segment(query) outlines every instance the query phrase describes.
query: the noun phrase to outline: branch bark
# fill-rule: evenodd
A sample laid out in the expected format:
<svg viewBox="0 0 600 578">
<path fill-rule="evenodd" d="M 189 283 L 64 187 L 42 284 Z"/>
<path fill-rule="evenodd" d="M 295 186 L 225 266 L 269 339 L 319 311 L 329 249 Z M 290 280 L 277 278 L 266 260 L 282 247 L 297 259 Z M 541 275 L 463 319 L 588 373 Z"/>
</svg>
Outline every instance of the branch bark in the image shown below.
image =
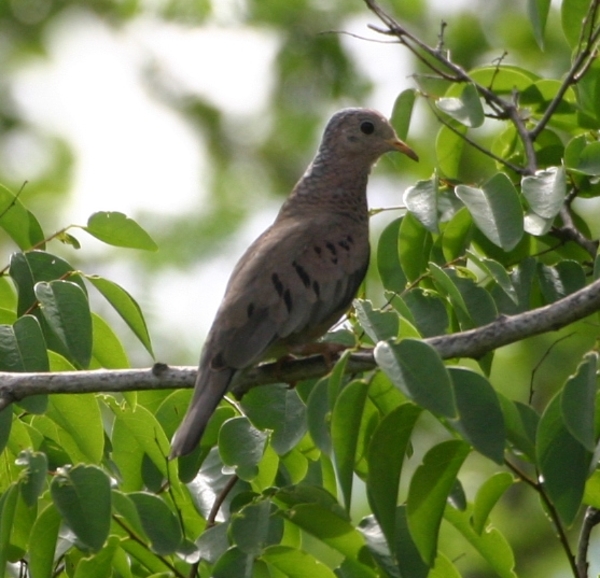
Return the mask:
<svg viewBox="0 0 600 578">
<path fill-rule="evenodd" d="M 467 357 L 476 359 L 497 348 L 532 336 L 559 329 L 588 316 L 600 309 L 600 279 L 586 287 L 552 304 L 512 316 L 502 316 L 490 324 L 464 332 L 427 338 L 423 340 L 436 349 L 443 359 Z M 158 363 L 151 369 L 103 370 L 49 373 L 18 373 L 0 372 L 0 411 L 11 403 L 32 395 L 45 394 L 120 392 L 138 390 L 188 388 L 194 387 L 196 367 L 170 367 Z M 240 398 L 253 387 L 275 383 L 293 383 L 306 379 L 323 377 L 329 373 L 331 367 L 322 356 L 313 356 L 282 363 L 266 363 L 240 372 L 233 383 L 233 394 Z M 369 371 L 377 368 L 372 350 L 358 350 L 350 356 L 345 371 L 349 374 Z"/>
</svg>

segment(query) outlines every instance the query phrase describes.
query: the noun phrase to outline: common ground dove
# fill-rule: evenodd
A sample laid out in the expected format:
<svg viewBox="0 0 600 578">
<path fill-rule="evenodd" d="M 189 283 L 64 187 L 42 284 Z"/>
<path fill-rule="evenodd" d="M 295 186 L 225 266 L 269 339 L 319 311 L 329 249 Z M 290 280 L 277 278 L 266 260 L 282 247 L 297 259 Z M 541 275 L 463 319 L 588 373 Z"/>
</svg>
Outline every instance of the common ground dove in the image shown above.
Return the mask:
<svg viewBox="0 0 600 578">
<path fill-rule="evenodd" d="M 348 309 L 365 275 L 369 259 L 368 216 L 366 186 L 371 168 L 380 156 L 389 151 L 398 151 L 417 161 L 415 152 L 398 138 L 388 121 L 377 111 L 359 108 L 350 108 L 335 113 L 327 125 L 316 156 L 281 208 L 274 222 L 248 249 L 234 268 L 223 299 L 202 351 L 193 397 L 185 417 L 172 442 L 171 458 L 186 455 L 196 447 L 212 414 L 227 390 L 236 372 L 261 360 L 280 357 L 290 352 L 298 352 L 324 334 Z"/>
</svg>

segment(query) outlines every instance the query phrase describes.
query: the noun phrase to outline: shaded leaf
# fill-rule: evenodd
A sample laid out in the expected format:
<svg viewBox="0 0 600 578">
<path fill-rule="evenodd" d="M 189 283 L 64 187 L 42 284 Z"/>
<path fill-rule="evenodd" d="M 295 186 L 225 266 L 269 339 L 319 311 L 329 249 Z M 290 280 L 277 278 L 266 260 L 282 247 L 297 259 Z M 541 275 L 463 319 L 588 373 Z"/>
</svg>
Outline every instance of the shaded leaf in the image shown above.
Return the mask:
<svg viewBox="0 0 600 578">
<path fill-rule="evenodd" d="M 92 345 L 92 323 L 88 300 L 86 295 L 75 282 L 57 280 L 49 282 L 40 282 L 35 285 L 35 295 L 40 303 L 43 315 L 52 331 L 66 349 L 72 361 L 80 368 L 87 368 L 91 359 Z"/>
<path fill-rule="evenodd" d="M 395 537 L 396 525 L 396 510 L 401 472 L 404 459 L 414 426 L 422 410 L 412 404 L 403 404 L 384 417 L 373 433 L 368 450 L 368 457 L 369 471 L 367 481 L 367 496 L 373 512 L 376 517 L 392 552 L 400 542 Z"/>
<path fill-rule="evenodd" d="M 563 522 L 568 526 L 572 523 L 579 509 L 583 496 L 591 455 L 569 432 L 563 420 L 561 412 L 561 392 L 559 392 L 548 405 L 539 423 L 537 435 L 537 461 L 546 491 Z"/>
<path fill-rule="evenodd" d="M 503 464 L 504 460 L 505 429 L 503 416 L 496 393 L 491 384 L 482 376 L 468 369 L 459 367 L 449 368 L 459 417 L 454 423 L 455 428 L 470 442 L 477 451 L 499 464 Z"/>
<path fill-rule="evenodd" d="M 434 446 L 423 458 L 423 462 L 416 470 L 411 481 L 407 502 L 407 513 L 409 529 L 415 543 L 425 563 L 432 567 L 434 562 L 437 550 L 438 533 L 448 496 L 453 487 L 459 470 L 470 449 L 467 443 L 457 440 L 450 440 Z"/>
<path fill-rule="evenodd" d="M 422 341 L 411 339 L 405 339 L 398 343 L 386 342 L 377 343 L 374 353 L 376 362 L 394 384 L 408 397 L 416 403 L 434 413 L 450 417 L 456 417 L 456 411 L 450 377 L 437 351 Z"/>
<path fill-rule="evenodd" d="M 504 173 L 497 173 L 480 188 L 476 188 L 464 185 L 458 185 L 455 189 L 456 195 L 462 200 L 469 210 L 478 228 L 491 242 L 507 251 L 514 249 L 521 239 L 523 232 L 523 216 L 517 193 L 513 185 Z"/>
<path fill-rule="evenodd" d="M 436 174 L 431 179 L 419 181 L 414 185 L 407 188 L 403 195 L 403 201 L 408 210 L 428 230 L 433 233 L 439 233 L 438 220 L 437 193 L 438 183 Z"/>
<path fill-rule="evenodd" d="M 52 498 L 63 519 L 85 547 L 96 552 L 102 547 L 108 536 L 110 526 L 111 504 L 110 484 L 108 476 L 97 466 L 78 465 L 72 468 L 60 470 L 51 482 L 51 492 Z"/>
</svg>

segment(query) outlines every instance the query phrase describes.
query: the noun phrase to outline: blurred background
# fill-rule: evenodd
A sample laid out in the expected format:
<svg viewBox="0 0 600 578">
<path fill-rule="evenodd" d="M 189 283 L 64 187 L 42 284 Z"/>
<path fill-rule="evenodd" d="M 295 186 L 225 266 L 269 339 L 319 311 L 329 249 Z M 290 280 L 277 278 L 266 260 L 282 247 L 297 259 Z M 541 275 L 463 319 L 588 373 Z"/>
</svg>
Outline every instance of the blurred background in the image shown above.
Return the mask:
<svg viewBox="0 0 600 578">
<path fill-rule="evenodd" d="M 82 243 L 82 251 L 55 242 L 48 248 L 87 273 L 102 275 L 122 285 L 138 300 L 148 323 L 158 361 L 194 366 L 232 267 L 247 245 L 272 221 L 282 201 L 311 160 L 328 117 L 342 106 L 370 106 L 390 116 L 396 96 L 404 89 L 417 86 L 412 76 L 423 68 L 402 46 L 390 43 L 367 27 L 378 22 L 358 0 L 0 0 L 0 182 L 16 193 L 23 186 L 19 199 L 37 216 L 47 234 L 73 223 L 83 225 L 94 211 L 121 211 L 139 222 L 161 247 L 155 254 L 111 248 L 74 229 L 70 231 Z M 570 51 L 562 36 L 556 6 L 550 12 L 543 52 L 535 42 L 523 0 L 388 0 L 384 6 L 429 44 L 436 45 L 442 20 L 448 22 L 444 40 L 454 60 L 466 68 L 491 63 L 505 53 L 504 60 L 559 79 L 569 65 Z M 495 364 L 492 382 L 510 396 L 526 401 L 531 383 L 551 394 L 553 385 L 571 373 L 587 343 L 585 336 L 558 343 L 551 360 L 536 367 L 557 336 L 543 336 L 520 348 L 504 348 Z M 375 168 L 368 192 L 371 208 L 401 207 L 403 190 L 418 179 L 429 178 L 436 166 L 435 141 L 438 125 L 424 102 L 418 102 L 407 139 L 422 159 L 419 164 L 389 154 Z M 519 576 L 568 577 L 562 555 L 539 506 L 515 491 L 510 504 L 496 515 L 503 531 L 518 525 L 519 536 L 512 540 L 519 562 Z M 148 366 L 153 362 L 120 321 L 99 299 L 96 310 L 107 317 L 125 342 L 133 366 Z M 465 473 L 464 485 L 477 487 L 485 478 L 485 465 L 474 455 L 473 474 Z M 388 221 L 403 214 L 397 208 L 372 217 L 373 240 Z M 487 163 L 474 153 L 467 163 L 473 179 L 489 177 L 478 169 Z M 3 268 L 15 247 L 0 230 L 0 255 Z M 469 577 L 490 576 L 475 567 Z M 376 276 L 372 273 L 368 282 L 376 288 Z"/>
</svg>

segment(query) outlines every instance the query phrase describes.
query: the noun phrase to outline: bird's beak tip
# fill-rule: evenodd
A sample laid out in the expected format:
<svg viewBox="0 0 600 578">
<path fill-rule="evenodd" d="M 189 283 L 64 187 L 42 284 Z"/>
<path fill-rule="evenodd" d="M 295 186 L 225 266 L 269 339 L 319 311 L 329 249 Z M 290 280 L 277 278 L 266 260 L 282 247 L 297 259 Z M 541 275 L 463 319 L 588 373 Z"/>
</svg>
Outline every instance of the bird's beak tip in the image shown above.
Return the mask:
<svg viewBox="0 0 600 578">
<path fill-rule="evenodd" d="M 393 138 L 389 142 L 393 149 L 398 151 L 404 154 L 413 160 L 417 162 L 419 161 L 419 158 L 415 151 L 411 148 L 405 143 L 401 140 L 397 138 Z"/>
</svg>

